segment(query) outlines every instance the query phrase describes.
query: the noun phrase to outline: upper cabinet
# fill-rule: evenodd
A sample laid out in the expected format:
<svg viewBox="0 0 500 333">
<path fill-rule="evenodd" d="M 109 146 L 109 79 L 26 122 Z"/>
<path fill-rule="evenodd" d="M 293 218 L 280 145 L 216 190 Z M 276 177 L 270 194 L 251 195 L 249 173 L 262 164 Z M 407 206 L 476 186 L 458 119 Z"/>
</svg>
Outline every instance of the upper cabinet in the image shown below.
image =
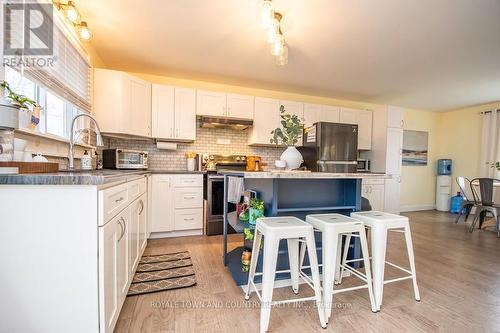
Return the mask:
<svg viewBox="0 0 500 333">
<path fill-rule="evenodd" d="M 305 127 L 310 127 L 315 123 L 320 121 L 327 122 L 339 123 L 339 119 L 340 108 L 334 106 L 315 104 L 304 104 L 304 119 Z"/>
<path fill-rule="evenodd" d="M 249 130 L 248 145 L 270 145 L 271 131 L 281 126 L 279 110 L 280 106 L 280 100 L 256 97 L 255 100 L 254 119 L 253 126 Z"/>
<path fill-rule="evenodd" d="M 152 89 L 152 137 L 159 139 L 173 140 L 178 141 L 194 141 L 196 138 L 196 93 L 194 89 L 184 88 L 162 85 L 153 84 Z"/>
<path fill-rule="evenodd" d="M 145 137 L 151 137 L 151 84 L 141 79 L 123 72 L 103 69 L 94 69 L 94 98 L 93 102 L 94 112 L 99 123 L 101 131 L 105 133 L 109 133 L 131 135 Z"/>
<path fill-rule="evenodd" d="M 404 126 L 404 109 L 400 107 L 390 106 L 388 106 L 387 119 L 387 127 L 392 128 L 398 128 L 402 129 Z"/>
<path fill-rule="evenodd" d="M 368 110 L 364 110 L 348 108 L 340 108 L 340 123 L 353 124 L 358 124 L 358 150 L 370 150 L 372 146 L 372 111 Z"/>
<path fill-rule="evenodd" d="M 254 113 L 254 97 L 245 95 L 233 94 L 229 94 L 218 92 L 202 90 L 197 90 L 197 99 L 196 114 L 204 116 L 212 116 L 243 119 L 253 119 Z"/>
</svg>

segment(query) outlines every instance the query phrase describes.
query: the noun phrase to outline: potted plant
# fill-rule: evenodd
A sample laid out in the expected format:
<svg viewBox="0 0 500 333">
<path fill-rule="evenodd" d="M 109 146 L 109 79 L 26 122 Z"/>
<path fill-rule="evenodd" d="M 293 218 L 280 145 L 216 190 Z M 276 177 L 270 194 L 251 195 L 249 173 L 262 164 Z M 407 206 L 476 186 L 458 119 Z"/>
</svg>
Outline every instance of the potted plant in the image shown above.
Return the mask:
<svg viewBox="0 0 500 333">
<path fill-rule="evenodd" d="M 2 115 L 0 119 L 7 118 L 11 119 L 16 118 L 16 123 L 10 128 L 28 128 L 32 120 L 32 114 L 29 108 L 31 106 L 34 108 L 39 107 L 36 102 L 26 96 L 15 93 L 10 87 L 7 81 L 0 81 L 0 104 L 4 110 L 11 113 L 10 115 Z M 6 91 L 7 95 L 4 99 L 3 97 Z M 13 115 L 15 112 L 15 116 Z"/>
<path fill-rule="evenodd" d="M 249 217 L 249 223 L 253 225 L 255 225 L 258 218 L 263 217 L 264 215 L 264 201 L 260 199 L 254 198 L 250 200 Z"/>
<path fill-rule="evenodd" d="M 303 158 L 299 151 L 295 147 L 302 135 L 304 126 L 302 122 L 297 115 L 293 115 L 286 113 L 283 105 L 280 105 L 281 128 L 277 128 L 271 132 L 273 136 L 270 141 L 271 143 L 287 145 L 287 147 L 280 157 L 280 159 L 286 162 L 286 169 L 295 169 L 299 168 L 303 161 Z"/>
</svg>

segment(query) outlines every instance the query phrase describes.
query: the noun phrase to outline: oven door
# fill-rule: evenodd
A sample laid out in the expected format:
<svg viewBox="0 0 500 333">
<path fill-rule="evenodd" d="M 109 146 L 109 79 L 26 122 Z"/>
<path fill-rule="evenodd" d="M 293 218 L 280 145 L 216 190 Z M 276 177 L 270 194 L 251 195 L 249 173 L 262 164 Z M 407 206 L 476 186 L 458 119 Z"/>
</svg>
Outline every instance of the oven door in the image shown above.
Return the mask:
<svg viewBox="0 0 500 333">
<path fill-rule="evenodd" d="M 206 235 L 219 235 L 223 233 L 223 224 L 224 202 L 224 177 L 219 175 L 209 175 L 207 179 L 207 226 Z M 236 210 L 236 205 L 232 203 L 228 203 L 228 211 L 231 212 Z"/>
</svg>

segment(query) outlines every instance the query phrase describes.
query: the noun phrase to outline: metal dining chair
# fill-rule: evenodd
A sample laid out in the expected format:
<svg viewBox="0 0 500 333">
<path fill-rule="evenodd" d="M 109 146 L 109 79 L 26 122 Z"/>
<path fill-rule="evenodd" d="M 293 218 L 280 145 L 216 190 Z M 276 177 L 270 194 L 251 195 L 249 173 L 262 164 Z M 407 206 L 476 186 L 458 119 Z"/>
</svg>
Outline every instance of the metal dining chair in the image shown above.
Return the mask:
<svg viewBox="0 0 500 333">
<path fill-rule="evenodd" d="M 465 222 L 466 222 L 468 218 L 473 207 L 475 206 L 476 202 L 469 197 L 467 193 L 467 186 L 468 184 L 468 188 L 472 191 L 472 187 L 471 183 L 469 179 L 465 177 L 460 176 L 455 178 L 458 185 L 464 200 L 461 205 L 460 209 L 459 214 L 455 222 L 456 223 L 458 223 L 461 217 L 465 213 L 464 223 Z"/>
<path fill-rule="evenodd" d="M 472 232 L 478 219 L 481 219 L 481 215 L 487 212 L 491 212 L 492 213 L 496 223 L 497 237 L 500 237 L 500 204 L 494 202 L 493 198 L 494 186 L 494 182 L 500 182 L 500 179 L 488 178 L 476 178 L 471 181 L 471 187 L 473 196 L 476 203 L 476 214 L 469 231 Z M 476 190 L 473 183 L 477 181 L 479 185 L 479 195 Z M 481 222 L 479 227 L 481 229 Z"/>
</svg>

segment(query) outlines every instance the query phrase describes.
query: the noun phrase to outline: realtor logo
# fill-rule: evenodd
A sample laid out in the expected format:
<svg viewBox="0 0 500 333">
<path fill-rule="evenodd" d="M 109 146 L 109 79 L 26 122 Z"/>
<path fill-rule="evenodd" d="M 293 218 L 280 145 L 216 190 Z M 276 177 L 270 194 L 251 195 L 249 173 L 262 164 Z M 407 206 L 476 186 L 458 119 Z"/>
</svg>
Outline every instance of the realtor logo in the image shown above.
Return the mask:
<svg viewBox="0 0 500 333">
<path fill-rule="evenodd" d="M 4 3 L 4 43 L 3 47 L 4 55 L 9 56 L 49 56 L 53 55 L 53 11 L 52 4 L 48 3 Z"/>
</svg>

